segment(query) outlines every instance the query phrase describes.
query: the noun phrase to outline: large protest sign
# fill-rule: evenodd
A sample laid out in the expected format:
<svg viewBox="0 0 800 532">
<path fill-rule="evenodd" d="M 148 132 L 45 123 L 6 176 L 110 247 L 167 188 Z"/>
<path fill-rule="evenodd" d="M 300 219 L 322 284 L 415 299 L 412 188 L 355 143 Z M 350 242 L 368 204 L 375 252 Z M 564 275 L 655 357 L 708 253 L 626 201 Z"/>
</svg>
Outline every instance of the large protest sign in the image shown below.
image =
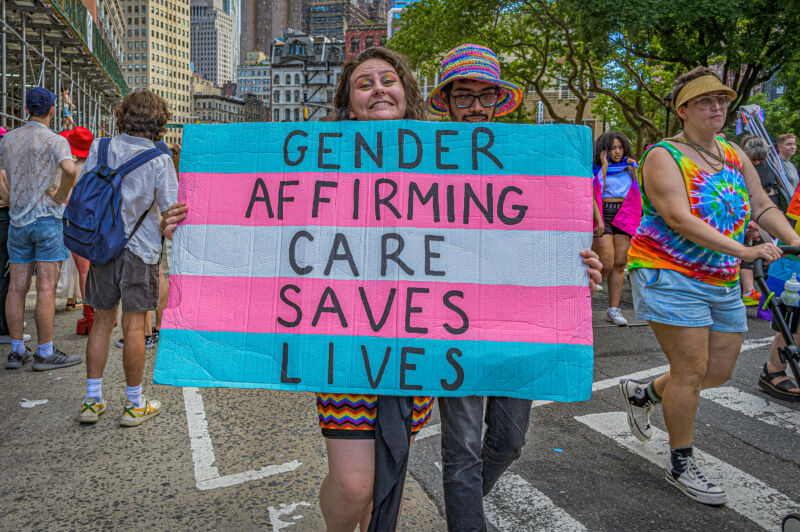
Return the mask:
<svg viewBox="0 0 800 532">
<path fill-rule="evenodd" d="M 591 246 L 592 216 L 591 140 L 588 128 L 576 126 L 481 125 L 403 121 L 378 122 L 326 122 L 186 126 L 184 131 L 179 196 L 190 207 L 187 218 L 174 235 L 168 306 L 164 313 L 154 378 L 157 383 L 184 386 L 216 386 L 402 395 L 494 395 L 568 401 L 590 397 L 593 360 L 589 282 L 578 252 Z"/>
</svg>

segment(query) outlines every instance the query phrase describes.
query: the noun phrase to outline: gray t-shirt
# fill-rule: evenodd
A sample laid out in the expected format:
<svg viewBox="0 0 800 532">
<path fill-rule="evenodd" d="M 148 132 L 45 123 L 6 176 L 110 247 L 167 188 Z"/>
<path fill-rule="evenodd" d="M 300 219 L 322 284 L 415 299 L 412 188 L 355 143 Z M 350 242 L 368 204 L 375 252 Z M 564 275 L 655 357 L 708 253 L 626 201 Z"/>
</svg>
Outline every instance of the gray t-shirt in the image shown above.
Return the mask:
<svg viewBox="0 0 800 532">
<path fill-rule="evenodd" d="M 160 226 L 161 213 L 177 202 L 178 181 L 171 157 L 164 154 L 133 170 L 123 179 L 121 189 L 122 204 L 121 213 L 126 233 L 130 232 L 143 213 L 149 209 L 149 213 L 139 228 L 129 241 L 126 248 L 148 264 L 157 264 L 162 248 Z M 153 142 L 148 139 L 124 134 L 120 134 L 111 140 L 108 153 L 108 167 L 117 168 L 140 153 L 155 147 Z M 100 143 L 96 140 L 92 144 L 80 177 L 97 165 L 97 149 Z"/>
<path fill-rule="evenodd" d="M 5 169 L 10 191 L 9 208 L 10 223 L 17 227 L 22 227 L 34 222 L 37 218 L 46 217 L 62 218 L 65 206 L 55 203 L 45 191 L 59 184 L 62 172 L 60 164 L 63 160 L 72 158 L 68 141 L 40 123 L 31 121 L 7 133 L 0 144 L 0 168 Z"/>
</svg>

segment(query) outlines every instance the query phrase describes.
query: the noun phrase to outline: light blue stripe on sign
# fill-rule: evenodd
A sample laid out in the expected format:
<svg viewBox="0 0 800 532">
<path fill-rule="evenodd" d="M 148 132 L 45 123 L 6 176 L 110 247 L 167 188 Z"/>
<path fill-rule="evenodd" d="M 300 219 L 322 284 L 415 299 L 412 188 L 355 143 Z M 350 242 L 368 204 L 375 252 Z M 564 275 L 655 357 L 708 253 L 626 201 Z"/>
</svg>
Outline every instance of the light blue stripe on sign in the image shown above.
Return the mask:
<svg viewBox="0 0 800 532">
<path fill-rule="evenodd" d="M 302 276 L 343 280 L 421 280 L 438 282 L 547 287 L 552 286 L 588 286 L 588 279 L 579 252 L 591 247 L 591 234 L 575 232 L 454 229 L 329 227 L 185 225 L 176 230 L 173 246 L 183 252 L 174 254 L 172 273 L 184 275 L 242 277 L 301 277 L 290 265 L 289 252 L 294 235 L 305 230 L 315 239 L 298 238 L 295 243 L 295 263 L 298 268 L 312 267 L 311 272 Z M 386 260 L 385 276 L 381 274 L 383 235 L 395 232 L 402 236 L 404 246 L 398 257 L 410 271 L 405 270 L 396 261 Z M 350 250 L 357 277 L 348 259 L 335 260 L 327 275 L 325 271 L 337 233 L 343 235 Z M 397 249 L 398 240 L 388 237 L 385 242 L 387 255 Z M 445 241 L 429 240 L 426 262 L 426 235 L 443 237 Z M 335 252 L 344 257 L 345 245 L 341 238 Z M 444 271 L 446 275 L 426 275 L 426 264 L 430 272 Z"/>
<path fill-rule="evenodd" d="M 489 342 L 283 334 L 261 334 L 161 329 L 154 376 L 154 383 L 177 386 L 258 388 L 337 393 L 453 396 L 486 395 L 560 401 L 588 400 L 591 390 L 593 366 L 593 346 L 510 342 Z M 369 383 L 376 380 L 388 348 L 390 349 L 383 374 L 375 387 Z M 367 354 L 370 365 L 369 374 L 364 363 L 363 349 Z M 287 346 L 286 364 L 283 363 L 284 342 Z M 464 373 L 460 385 L 457 367 Z M 332 343 L 333 363 L 329 364 Z M 334 384 L 328 383 L 329 370 Z"/>
<path fill-rule="evenodd" d="M 382 173 L 399 170 L 435 174 L 524 175 L 559 175 L 591 178 L 592 141 L 589 127 L 570 125 L 480 124 L 403 121 L 254 123 L 202 125 L 184 125 L 180 172 L 244 173 L 288 171 L 295 172 L 329 172 Z M 411 134 L 403 137 L 403 161 L 412 167 L 400 168 L 399 133 L 401 129 L 411 131 L 419 140 L 422 152 L 416 166 L 417 142 Z M 355 150 L 357 132 L 369 147 Z M 378 149 L 377 137 L 380 133 L 382 149 Z M 298 135 L 288 138 L 296 130 L 307 136 Z M 472 148 L 486 148 L 486 153 Z M 437 131 L 440 147 L 437 152 Z M 360 168 L 356 156 L 360 153 Z M 376 163 L 371 154 L 381 163 Z"/>
</svg>

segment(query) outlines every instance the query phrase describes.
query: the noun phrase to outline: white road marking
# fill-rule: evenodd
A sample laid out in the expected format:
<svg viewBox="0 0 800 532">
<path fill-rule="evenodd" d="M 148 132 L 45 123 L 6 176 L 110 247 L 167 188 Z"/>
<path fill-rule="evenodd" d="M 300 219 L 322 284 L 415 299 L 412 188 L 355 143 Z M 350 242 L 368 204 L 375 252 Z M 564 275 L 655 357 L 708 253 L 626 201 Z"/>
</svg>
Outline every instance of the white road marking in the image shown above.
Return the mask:
<svg viewBox="0 0 800 532">
<path fill-rule="evenodd" d="M 288 504 L 280 504 L 279 508 L 271 507 L 268 508 L 270 522 L 273 532 L 276 532 L 292 526 L 296 523 L 290 522 L 285 522 L 281 520 L 281 516 L 290 516 L 295 521 L 303 518 L 303 515 L 293 515 L 296 510 L 299 506 L 306 506 L 311 507 L 310 503 L 303 501 L 301 502 Z"/>
<path fill-rule="evenodd" d="M 253 470 L 224 476 L 220 476 L 218 468 L 214 465 L 216 460 L 206 418 L 203 401 L 198 388 L 194 387 L 185 387 L 183 391 L 190 443 L 195 471 L 196 487 L 201 490 L 206 490 L 230 486 L 249 481 L 256 480 L 292 471 L 303 465 L 297 460 L 282 464 L 266 466 L 258 470 Z"/>
<path fill-rule="evenodd" d="M 728 498 L 727 507 L 733 510 L 767 530 L 779 530 L 784 515 L 798 508 L 798 503 L 752 476 L 696 448 L 695 455 L 705 475 L 722 485 L 726 491 Z M 663 468 L 666 463 L 669 446 L 667 434 L 653 426 L 653 438 L 647 443 L 640 442 L 631 435 L 624 412 L 609 412 L 574 417 L 578 421 L 614 440 L 617 444 Z"/>
<path fill-rule="evenodd" d="M 701 396 L 725 407 L 768 424 L 793 431 L 800 435 L 800 412 L 785 407 L 779 404 L 768 401 L 761 397 L 746 393 L 732 387 L 721 387 L 702 391 Z"/>
<path fill-rule="evenodd" d="M 487 520 L 501 532 L 508 531 L 530 530 L 533 523 L 537 532 L 552 531 L 566 532 L 579 531 L 586 531 L 585 527 L 561 508 L 555 505 L 552 500 L 517 474 L 505 472 L 499 479 L 490 493 L 483 499 L 484 505 L 484 513 Z M 442 463 L 436 460 L 435 465 L 442 472 Z"/>
<path fill-rule="evenodd" d="M 23 408 L 31 408 L 45 404 L 48 402 L 48 399 L 34 400 L 29 400 L 24 397 L 20 403 L 19 401 L 19 406 Z"/>
</svg>

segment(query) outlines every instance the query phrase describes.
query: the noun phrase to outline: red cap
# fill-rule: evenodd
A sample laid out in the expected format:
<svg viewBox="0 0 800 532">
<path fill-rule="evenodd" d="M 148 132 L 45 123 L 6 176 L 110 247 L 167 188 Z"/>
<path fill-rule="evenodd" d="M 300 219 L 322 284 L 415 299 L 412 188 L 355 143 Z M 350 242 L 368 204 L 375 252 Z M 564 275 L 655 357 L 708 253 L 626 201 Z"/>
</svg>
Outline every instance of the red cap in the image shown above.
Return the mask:
<svg viewBox="0 0 800 532">
<path fill-rule="evenodd" d="M 60 135 L 66 138 L 69 142 L 72 154 L 77 157 L 82 158 L 88 157 L 89 150 L 93 140 L 93 136 L 90 130 L 84 127 L 76 126 L 74 129 L 61 132 Z"/>
</svg>

